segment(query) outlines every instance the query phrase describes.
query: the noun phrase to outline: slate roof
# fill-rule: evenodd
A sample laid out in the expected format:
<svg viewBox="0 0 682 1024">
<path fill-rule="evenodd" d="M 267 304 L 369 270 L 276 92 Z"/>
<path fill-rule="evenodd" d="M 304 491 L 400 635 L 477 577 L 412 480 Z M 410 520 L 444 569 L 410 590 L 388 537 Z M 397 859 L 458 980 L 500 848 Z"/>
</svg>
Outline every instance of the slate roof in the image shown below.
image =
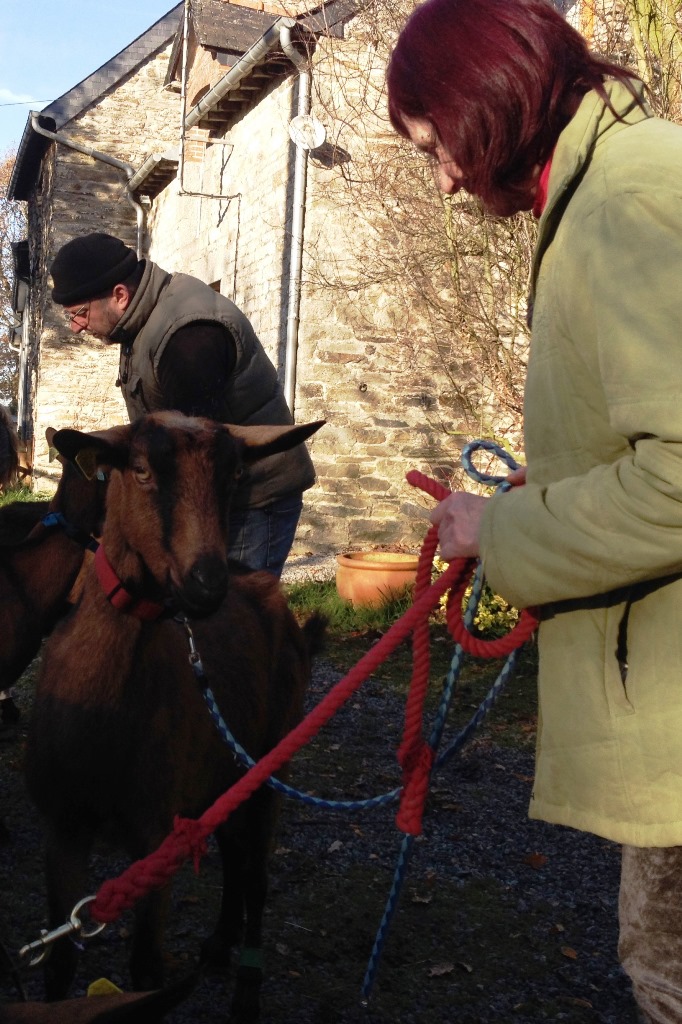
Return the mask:
<svg viewBox="0 0 682 1024">
<path fill-rule="evenodd" d="M 190 7 L 192 23 L 199 45 L 206 49 L 226 57 L 220 62 L 230 67 L 279 19 L 279 15 L 260 11 L 219 0 L 190 0 Z M 327 0 L 310 14 L 296 17 L 297 24 L 312 33 L 326 33 L 336 36 L 342 36 L 343 24 L 357 9 L 359 0 Z M 179 32 L 169 62 L 166 83 L 179 79 L 182 51 L 182 32 Z"/>
<path fill-rule="evenodd" d="M 281 16 L 240 7 L 236 4 L 226 3 L 221 0 L 190 0 L 192 20 L 199 43 L 205 48 L 243 53 Z M 329 0 L 325 5 L 320 4 L 316 10 L 306 15 L 299 15 L 296 19 L 298 24 L 312 31 L 331 31 L 348 15 L 352 5 L 339 3 L 339 0 Z"/>
</svg>

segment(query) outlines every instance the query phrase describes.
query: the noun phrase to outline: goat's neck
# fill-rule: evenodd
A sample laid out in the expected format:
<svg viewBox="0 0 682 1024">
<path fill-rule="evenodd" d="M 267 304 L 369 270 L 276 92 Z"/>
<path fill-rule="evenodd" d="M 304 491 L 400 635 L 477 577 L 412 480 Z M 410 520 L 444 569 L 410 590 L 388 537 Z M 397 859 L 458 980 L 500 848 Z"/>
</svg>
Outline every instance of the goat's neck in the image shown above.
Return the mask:
<svg viewBox="0 0 682 1024">
<path fill-rule="evenodd" d="M 69 671 L 51 673 L 51 691 L 55 696 L 83 707 L 109 705 L 116 706 L 120 698 L 123 681 L 127 679 L 133 668 L 137 643 L 143 623 L 114 609 L 109 603 L 99 584 L 94 564 L 90 564 L 86 573 L 81 597 L 73 613 L 64 620 L 52 637 L 50 655 L 57 666 L 62 662 L 70 667 Z M 73 671 L 74 651 L 81 652 L 77 672 Z"/>
</svg>

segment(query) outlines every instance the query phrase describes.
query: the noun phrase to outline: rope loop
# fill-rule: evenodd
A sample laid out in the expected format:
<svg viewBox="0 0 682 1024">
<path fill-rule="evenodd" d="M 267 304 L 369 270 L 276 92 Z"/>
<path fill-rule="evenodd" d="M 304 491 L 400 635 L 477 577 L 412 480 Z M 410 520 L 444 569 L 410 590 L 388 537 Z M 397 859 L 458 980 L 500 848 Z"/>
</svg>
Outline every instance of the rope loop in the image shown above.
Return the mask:
<svg viewBox="0 0 682 1024">
<path fill-rule="evenodd" d="M 502 486 L 507 484 L 506 477 L 487 473 L 477 468 L 472 461 L 472 455 L 478 451 L 486 451 L 496 456 L 504 462 L 512 471 L 520 468 L 520 465 L 509 452 L 495 442 L 480 439 L 467 443 L 462 450 L 461 455 L 462 466 L 470 477 L 478 483 L 491 484 Z"/>
<path fill-rule="evenodd" d="M 529 639 L 536 629 L 539 621 L 536 613 L 530 609 L 522 610 L 517 623 L 510 632 L 502 637 L 491 640 L 485 640 L 472 634 L 463 612 L 463 598 L 470 585 L 471 572 L 476 566 L 475 560 L 461 558 L 450 561 L 450 568 L 455 567 L 456 583 L 449 592 L 446 604 L 446 619 L 450 633 L 466 653 L 475 657 L 494 658 L 507 656 Z M 474 466 L 471 455 L 482 449 L 497 456 L 512 470 L 520 468 L 514 457 L 494 441 L 477 440 L 469 443 L 462 449 L 462 463 L 468 475 L 478 483 L 497 484 L 498 490 L 508 490 L 509 486 L 506 477 L 485 473 Z M 452 492 L 441 483 L 415 470 L 411 470 L 406 476 L 407 482 L 440 501 L 444 500 Z M 429 559 L 429 572 L 437 547 L 437 528 L 432 527 L 422 548 L 420 563 Z"/>
</svg>

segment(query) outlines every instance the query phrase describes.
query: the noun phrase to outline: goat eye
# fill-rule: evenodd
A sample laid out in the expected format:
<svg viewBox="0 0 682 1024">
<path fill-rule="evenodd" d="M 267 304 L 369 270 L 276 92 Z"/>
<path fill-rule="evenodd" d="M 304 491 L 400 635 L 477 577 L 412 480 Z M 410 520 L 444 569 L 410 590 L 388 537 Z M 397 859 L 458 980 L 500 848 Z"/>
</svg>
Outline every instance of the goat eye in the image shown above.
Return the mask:
<svg viewBox="0 0 682 1024">
<path fill-rule="evenodd" d="M 146 466 L 134 466 L 133 471 L 136 479 L 139 483 L 146 484 L 152 479 L 152 473 Z"/>
<path fill-rule="evenodd" d="M 239 480 L 243 475 L 244 471 L 243 467 L 238 467 L 234 472 L 234 478 L 235 480 Z"/>
</svg>

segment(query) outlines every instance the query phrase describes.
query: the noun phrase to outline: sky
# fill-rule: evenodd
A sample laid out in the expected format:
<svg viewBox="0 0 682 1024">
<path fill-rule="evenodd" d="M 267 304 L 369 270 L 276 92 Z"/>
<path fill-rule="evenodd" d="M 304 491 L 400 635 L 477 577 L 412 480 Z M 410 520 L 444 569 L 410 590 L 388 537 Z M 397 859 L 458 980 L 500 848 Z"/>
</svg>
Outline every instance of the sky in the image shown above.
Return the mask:
<svg viewBox="0 0 682 1024">
<path fill-rule="evenodd" d="M 31 109 L 38 111 L 62 95 L 104 64 L 177 4 L 178 0 L 27 0 L 2 0 L 2 15 L 0 19 L 0 158 L 18 148 Z"/>
</svg>

